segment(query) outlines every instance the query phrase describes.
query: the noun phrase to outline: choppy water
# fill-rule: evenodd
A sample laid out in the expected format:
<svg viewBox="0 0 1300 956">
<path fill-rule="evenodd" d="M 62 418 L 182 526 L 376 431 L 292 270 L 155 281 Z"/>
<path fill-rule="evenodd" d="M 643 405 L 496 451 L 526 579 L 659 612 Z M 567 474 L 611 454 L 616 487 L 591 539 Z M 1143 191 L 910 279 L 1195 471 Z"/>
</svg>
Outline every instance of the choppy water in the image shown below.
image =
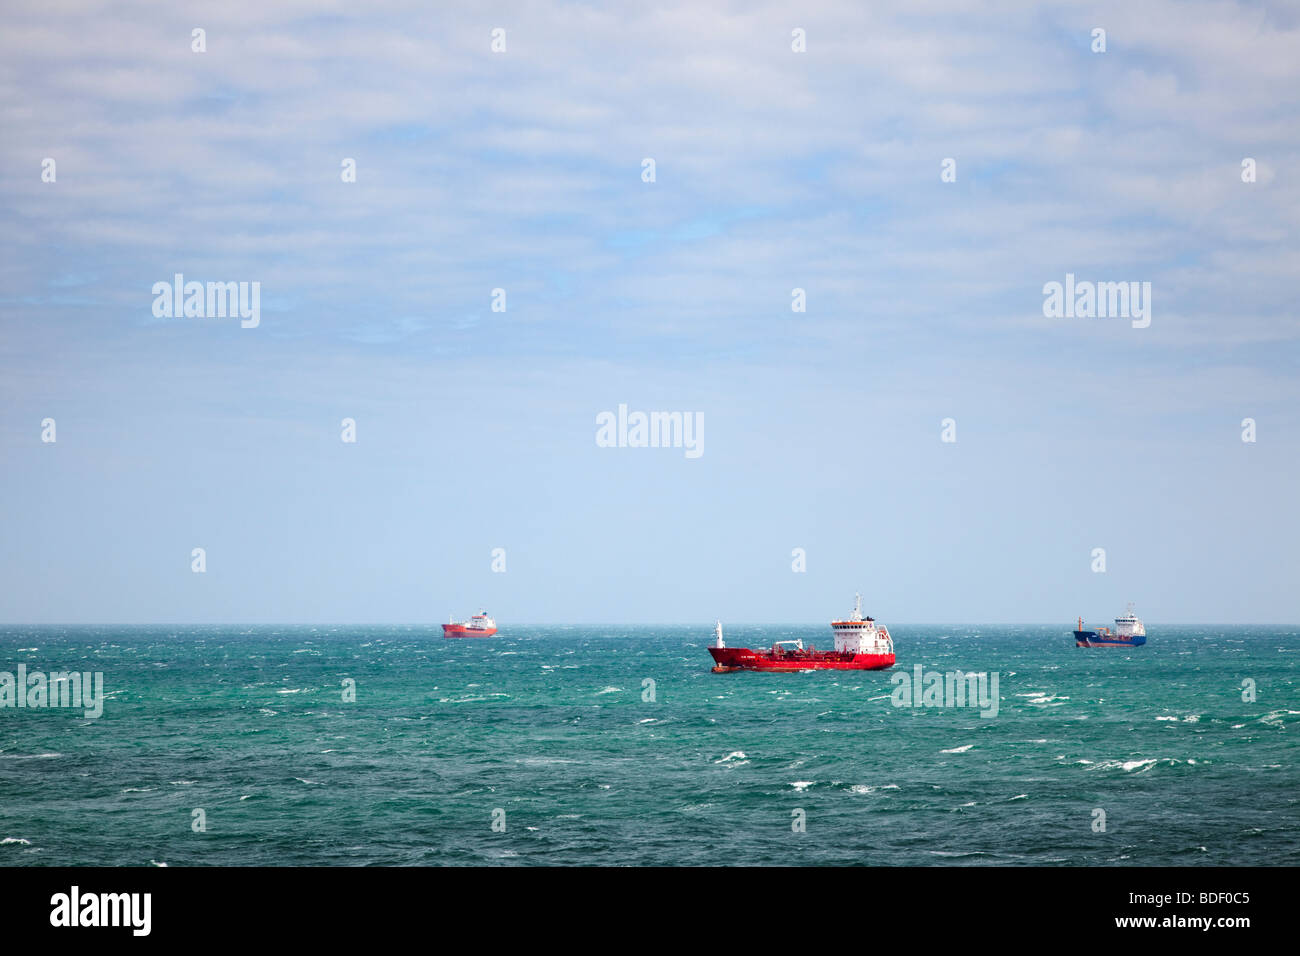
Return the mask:
<svg viewBox="0 0 1300 956">
<path fill-rule="evenodd" d="M 444 641 L 437 628 L 0 628 L 0 671 L 102 670 L 109 698 L 99 720 L 64 710 L 0 709 L 0 865 L 519 864 L 1300 864 L 1300 705 L 1296 629 L 1150 628 L 1150 642 L 1139 649 L 1075 649 L 1065 627 L 894 627 L 900 669 L 985 671 L 999 674 L 999 713 L 987 720 L 974 708 L 899 708 L 891 704 L 891 671 L 712 675 L 707 622 L 698 628 L 509 628 L 492 641 Z M 828 644 L 827 628 L 736 627 L 727 642 L 757 647 L 788 636 Z M 356 703 L 343 702 L 344 679 L 356 681 Z M 196 807 L 206 813 L 206 833 L 191 829 Z M 1242 701 L 1242 682 L 1255 681 L 1257 701 Z M 1106 811 L 1106 832 L 1094 832 L 1095 808 Z M 491 828 L 497 809 L 504 810 L 505 832 Z M 791 829 L 802 809 L 807 832 Z"/>
</svg>

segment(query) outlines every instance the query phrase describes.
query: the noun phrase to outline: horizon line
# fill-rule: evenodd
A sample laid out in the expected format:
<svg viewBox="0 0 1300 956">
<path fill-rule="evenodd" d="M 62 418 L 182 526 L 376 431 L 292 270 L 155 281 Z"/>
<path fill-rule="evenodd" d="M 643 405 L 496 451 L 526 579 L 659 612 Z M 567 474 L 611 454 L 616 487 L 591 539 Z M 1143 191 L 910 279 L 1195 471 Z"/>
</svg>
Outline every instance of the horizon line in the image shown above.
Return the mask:
<svg viewBox="0 0 1300 956">
<path fill-rule="evenodd" d="M 317 621 L 197 621 L 187 622 L 167 621 L 145 622 L 103 621 L 81 621 L 77 622 L 0 622 L 0 628 L 46 627 L 400 627 L 437 629 L 443 627 L 440 622 L 364 621 L 323 622 Z M 696 621 L 645 621 L 630 623 L 603 621 L 520 621 L 509 626 L 518 627 L 688 627 L 706 626 Z M 1032 621 L 904 621 L 891 623 L 889 627 L 1056 627 L 1056 622 Z M 1159 621 L 1156 626 L 1177 627 L 1300 627 L 1298 622 L 1246 622 Z M 765 621 L 738 621 L 728 626 L 739 627 L 810 627 L 823 625 L 813 622 Z M 503 631 L 498 626 L 498 635 Z"/>
</svg>

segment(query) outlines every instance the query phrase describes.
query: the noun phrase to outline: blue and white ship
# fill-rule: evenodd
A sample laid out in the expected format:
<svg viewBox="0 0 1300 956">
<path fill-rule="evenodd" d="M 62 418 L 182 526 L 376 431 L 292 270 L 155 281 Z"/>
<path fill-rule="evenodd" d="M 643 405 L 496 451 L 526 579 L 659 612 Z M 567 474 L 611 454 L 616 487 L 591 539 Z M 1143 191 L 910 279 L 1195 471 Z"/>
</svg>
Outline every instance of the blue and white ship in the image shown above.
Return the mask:
<svg viewBox="0 0 1300 956">
<path fill-rule="evenodd" d="M 1129 603 L 1125 612 L 1115 619 L 1115 631 L 1105 627 L 1094 630 L 1084 630 L 1082 618 L 1078 618 L 1078 626 L 1074 633 L 1077 647 L 1107 647 L 1111 646 L 1130 647 L 1146 644 L 1145 624 L 1134 613 L 1133 604 Z"/>
</svg>

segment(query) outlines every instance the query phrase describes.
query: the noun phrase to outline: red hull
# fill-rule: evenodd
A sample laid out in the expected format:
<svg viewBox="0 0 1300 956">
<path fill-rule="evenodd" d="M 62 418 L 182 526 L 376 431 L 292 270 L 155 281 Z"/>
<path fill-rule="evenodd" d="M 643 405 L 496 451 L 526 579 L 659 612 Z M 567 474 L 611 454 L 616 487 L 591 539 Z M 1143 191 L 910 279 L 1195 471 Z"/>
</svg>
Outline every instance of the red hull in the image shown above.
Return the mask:
<svg viewBox="0 0 1300 956">
<path fill-rule="evenodd" d="M 709 651 L 716 663 L 714 670 L 718 672 L 745 670 L 789 672 L 823 669 L 848 670 L 872 670 L 892 667 L 895 662 L 894 654 L 855 654 L 846 652 L 805 650 L 777 651 L 767 650 L 756 651 L 748 648 L 710 647 Z"/>
<path fill-rule="evenodd" d="M 466 638 L 489 637 L 497 634 L 497 628 L 493 627 L 487 629 L 469 628 L 461 624 L 443 624 L 444 638 Z"/>
</svg>

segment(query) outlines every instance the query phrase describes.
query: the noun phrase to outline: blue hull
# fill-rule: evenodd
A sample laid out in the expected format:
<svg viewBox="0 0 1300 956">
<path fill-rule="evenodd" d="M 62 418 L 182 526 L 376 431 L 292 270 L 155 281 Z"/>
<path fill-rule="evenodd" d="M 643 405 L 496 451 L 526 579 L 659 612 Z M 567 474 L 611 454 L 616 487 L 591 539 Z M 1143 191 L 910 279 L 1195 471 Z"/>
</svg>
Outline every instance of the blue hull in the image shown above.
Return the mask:
<svg viewBox="0 0 1300 956">
<path fill-rule="evenodd" d="M 1132 647 L 1144 645 L 1147 639 L 1143 634 L 1130 637 L 1120 637 L 1113 635 L 1101 635 L 1094 631 L 1083 631 L 1077 630 L 1073 632 L 1076 640 L 1076 646 L 1083 647 L 1104 646 Z"/>
</svg>

